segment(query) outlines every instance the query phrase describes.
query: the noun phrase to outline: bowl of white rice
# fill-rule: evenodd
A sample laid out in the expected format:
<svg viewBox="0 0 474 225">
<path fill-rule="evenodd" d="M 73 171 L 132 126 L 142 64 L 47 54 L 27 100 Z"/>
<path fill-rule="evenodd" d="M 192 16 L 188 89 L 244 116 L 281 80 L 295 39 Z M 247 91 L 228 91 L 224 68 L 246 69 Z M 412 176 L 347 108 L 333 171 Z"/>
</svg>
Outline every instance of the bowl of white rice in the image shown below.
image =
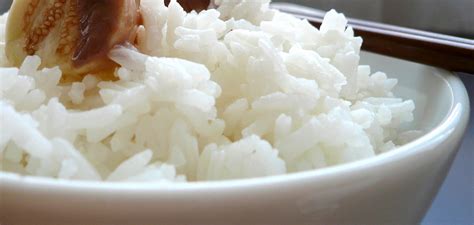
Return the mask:
<svg viewBox="0 0 474 225">
<path fill-rule="evenodd" d="M 107 56 L 118 65 L 111 81 L 93 73 L 71 82 L 64 82 L 64 75 L 59 67 L 44 67 L 40 55 L 27 56 L 19 67 L 12 65 L 5 53 L 7 13 L 0 17 L 0 222 L 10 224 L 416 224 L 420 222 L 444 179 L 464 134 L 469 116 L 469 101 L 463 83 L 452 73 L 423 65 L 360 51 L 363 40 L 355 35 L 344 16 L 333 10 L 327 13 L 321 27 L 315 28 L 306 21 L 269 8 L 269 0 L 249 1 L 224 0 L 215 2 L 213 9 L 188 13 L 174 0 L 167 7 L 162 0 L 140 0 L 142 23 L 137 30 L 136 44 L 132 46 L 117 46 Z"/>
</svg>

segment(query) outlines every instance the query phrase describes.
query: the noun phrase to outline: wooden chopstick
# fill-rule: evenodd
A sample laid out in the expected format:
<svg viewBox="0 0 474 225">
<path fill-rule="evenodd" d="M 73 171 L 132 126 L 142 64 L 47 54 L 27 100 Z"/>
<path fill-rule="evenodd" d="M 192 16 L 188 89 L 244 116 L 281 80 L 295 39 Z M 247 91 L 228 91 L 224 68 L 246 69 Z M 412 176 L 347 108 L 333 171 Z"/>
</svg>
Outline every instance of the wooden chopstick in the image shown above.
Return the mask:
<svg viewBox="0 0 474 225">
<path fill-rule="evenodd" d="M 355 19 L 349 19 L 349 25 L 354 29 L 356 36 L 361 36 L 364 40 L 362 48 L 364 50 L 420 63 L 442 68 L 453 71 L 460 72 L 465 72 L 474 74 L 474 40 L 467 39 L 413 29 Z M 307 19 L 313 26 L 320 27 L 325 13 L 298 5 L 277 3 L 271 6 L 283 12 L 289 13 L 303 19 Z"/>
</svg>

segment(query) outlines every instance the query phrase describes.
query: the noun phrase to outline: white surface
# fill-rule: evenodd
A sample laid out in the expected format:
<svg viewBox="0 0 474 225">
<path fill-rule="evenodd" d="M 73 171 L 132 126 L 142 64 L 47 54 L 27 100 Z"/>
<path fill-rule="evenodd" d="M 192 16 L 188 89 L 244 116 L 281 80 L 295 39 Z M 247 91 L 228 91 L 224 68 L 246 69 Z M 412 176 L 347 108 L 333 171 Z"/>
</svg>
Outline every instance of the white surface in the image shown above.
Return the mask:
<svg viewBox="0 0 474 225">
<path fill-rule="evenodd" d="M 454 157 L 466 127 L 469 114 L 469 104 L 465 88 L 459 78 L 448 73 L 417 64 L 374 55 L 363 57 L 375 69 L 383 70 L 400 79 L 399 95 L 416 99 L 417 105 L 416 126 L 427 131 L 425 136 L 397 150 L 369 159 L 335 167 L 302 173 L 259 179 L 213 183 L 175 184 L 120 184 L 61 181 L 39 178 L 24 178 L 9 174 L 0 173 L 1 207 L 1 221 L 7 224 L 73 223 L 80 224 L 104 223 L 115 224 L 143 224 L 147 222 L 173 224 L 315 224 L 319 223 L 332 224 L 415 224 L 420 222 L 443 180 Z M 428 132 L 427 128 L 435 128 Z"/>
</svg>

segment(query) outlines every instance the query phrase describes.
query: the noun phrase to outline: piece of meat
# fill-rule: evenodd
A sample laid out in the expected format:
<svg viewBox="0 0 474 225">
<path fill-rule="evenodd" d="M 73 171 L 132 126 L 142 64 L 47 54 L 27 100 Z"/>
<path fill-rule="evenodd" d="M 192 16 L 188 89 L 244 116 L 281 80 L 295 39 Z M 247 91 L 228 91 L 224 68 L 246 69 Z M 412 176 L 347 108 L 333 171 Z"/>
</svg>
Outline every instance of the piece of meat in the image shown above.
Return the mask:
<svg viewBox="0 0 474 225">
<path fill-rule="evenodd" d="M 208 8 L 210 4 L 210 0 L 177 0 L 178 3 L 182 6 L 185 11 L 190 12 L 194 10 L 198 12 L 204 10 L 208 9 Z M 170 2 L 170 0 L 165 0 L 165 5 L 168 6 Z"/>
<path fill-rule="evenodd" d="M 139 21 L 138 1 L 134 0 L 15 0 L 13 4 L 8 18 L 6 34 L 6 54 L 10 62 L 19 67 L 27 55 L 39 55 L 42 59 L 42 67 L 49 67 L 59 66 L 66 76 L 80 76 L 90 73 L 111 70 L 117 65 L 107 58 L 108 53 L 115 45 L 134 41 L 136 28 Z"/>
<path fill-rule="evenodd" d="M 140 23 L 140 17 L 139 8 L 140 0 L 15 0 L 11 8 L 7 24 L 6 37 L 6 54 L 10 62 L 15 66 L 19 67 L 27 55 L 39 55 L 42 60 L 42 67 L 51 67 L 60 66 L 66 80 L 79 79 L 85 75 L 93 73 L 111 74 L 117 65 L 106 56 L 114 46 L 127 43 L 134 43 L 137 28 Z M 210 4 L 210 0 L 177 0 L 187 12 L 194 10 L 199 11 L 207 9 Z M 170 0 L 165 0 L 166 5 L 169 5 Z"/>
</svg>

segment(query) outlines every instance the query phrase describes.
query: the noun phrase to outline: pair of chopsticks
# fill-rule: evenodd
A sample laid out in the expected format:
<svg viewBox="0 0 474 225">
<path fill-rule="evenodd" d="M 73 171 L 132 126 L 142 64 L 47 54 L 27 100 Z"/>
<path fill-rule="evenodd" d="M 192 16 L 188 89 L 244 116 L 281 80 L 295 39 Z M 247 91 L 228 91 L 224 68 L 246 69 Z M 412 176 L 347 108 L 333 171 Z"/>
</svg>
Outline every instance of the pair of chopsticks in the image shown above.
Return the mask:
<svg viewBox="0 0 474 225">
<path fill-rule="evenodd" d="M 412 29 L 378 23 L 355 19 L 349 19 L 349 25 L 352 26 L 357 36 L 361 36 L 364 40 L 362 49 L 368 51 L 398 58 L 438 67 L 457 72 L 465 72 L 474 74 L 474 40 Z M 286 3 L 273 3 L 272 8 L 291 14 L 303 19 L 307 19 L 313 26 L 319 27 L 323 20 L 325 12 L 298 5 Z"/>
</svg>

